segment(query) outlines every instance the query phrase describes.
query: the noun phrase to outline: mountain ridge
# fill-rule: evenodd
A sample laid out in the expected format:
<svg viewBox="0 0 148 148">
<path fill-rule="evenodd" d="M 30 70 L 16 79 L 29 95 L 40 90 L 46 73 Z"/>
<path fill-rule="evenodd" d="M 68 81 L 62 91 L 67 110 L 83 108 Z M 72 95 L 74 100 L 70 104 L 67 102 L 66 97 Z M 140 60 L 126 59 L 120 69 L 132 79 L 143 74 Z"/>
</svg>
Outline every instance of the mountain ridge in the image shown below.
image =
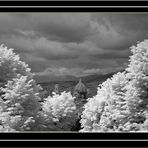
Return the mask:
<svg viewBox="0 0 148 148">
<path fill-rule="evenodd" d="M 112 75 L 116 73 L 117 72 L 111 72 L 113 73 L 101 74 L 94 74 L 86 76 L 77 77 L 68 75 L 62 76 L 42 76 L 44 77 L 40 76 L 35 76 L 34 78 L 37 82 L 38 83 L 45 83 L 58 82 L 62 82 L 75 81 L 79 81 L 80 79 L 84 82 L 88 82 L 87 83 L 89 82 L 96 81 L 96 79 L 100 80 L 106 78 L 106 79 L 111 77 Z"/>
<path fill-rule="evenodd" d="M 88 97 L 91 97 L 96 95 L 97 93 L 97 89 L 98 85 L 105 81 L 109 78 L 110 78 L 116 73 L 118 72 L 111 72 L 113 73 L 103 74 L 105 75 L 101 74 L 103 75 L 98 74 L 86 76 L 84 77 L 80 77 L 68 80 L 67 78 L 67 81 L 63 80 L 62 81 L 56 80 L 55 82 L 55 80 L 43 82 L 38 82 L 42 87 L 46 94 L 45 98 L 46 97 L 49 95 L 52 95 L 53 90 L 54 92 L 55 84 L 57 84 L 59 85 L 59 92 L 68 91 L 70 91 L 73 95 L 74 89 L 76 85 L 79 81 L 80 78 L 84 84 L 85 85 L 88 90 L 89 88 L 89 92 L 91 92 Z"/>
</svg>

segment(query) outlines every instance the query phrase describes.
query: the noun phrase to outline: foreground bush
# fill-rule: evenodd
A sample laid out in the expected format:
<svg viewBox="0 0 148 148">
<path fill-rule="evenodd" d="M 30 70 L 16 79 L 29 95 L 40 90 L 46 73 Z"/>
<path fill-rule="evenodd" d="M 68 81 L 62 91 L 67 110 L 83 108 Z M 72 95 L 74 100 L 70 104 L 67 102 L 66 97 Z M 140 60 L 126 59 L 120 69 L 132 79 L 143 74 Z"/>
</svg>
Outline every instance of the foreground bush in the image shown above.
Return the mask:
<svg viewBox="0 0 148 148">
<path fill-rule="evenodd" d="M 72 127 L 73 125 L 74 127 L 77 118 L 76 113 L 76 106 L 74 102 L 74 97 L 69 93 L 71 92 L 65 93 L 67 92 L 62 92 L 60 95 L 55 93 L 54 92 L 52 97 L 50 96 L 46 98 L 42 105 L 42 110 L 41 114 L 44 122 L 44 129 L 51 131 L 58 130 L 66 131 L 70 131 Z M 41 124 L 43 125 L 42 122 Z"/>
</svg>

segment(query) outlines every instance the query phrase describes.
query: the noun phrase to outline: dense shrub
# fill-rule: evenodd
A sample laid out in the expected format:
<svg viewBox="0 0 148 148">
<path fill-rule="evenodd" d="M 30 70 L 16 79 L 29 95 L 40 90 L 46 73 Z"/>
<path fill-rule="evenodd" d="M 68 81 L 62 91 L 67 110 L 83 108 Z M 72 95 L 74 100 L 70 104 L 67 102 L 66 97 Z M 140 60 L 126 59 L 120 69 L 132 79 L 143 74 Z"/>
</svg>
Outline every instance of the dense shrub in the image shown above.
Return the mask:
<svg viewBox="0 0 148 148">
<path fill-rule="evenodd" d="M 74 97 L 69 93 L 71 92 L 62 92 L 60 95 L 55 93 L 53 93 L 53 96 L 50 96 L 46 98 L 42 105 L 42 111 L 41 113 L 44 119 L 44 125 L 45 129 L 52 130 L 61 130 L 65 131 L 66 130 L 70 131 L 73 125 L 75 124 L 77 116 L 76 115 L 76 106 L 74 102 Z"/>
</svg>

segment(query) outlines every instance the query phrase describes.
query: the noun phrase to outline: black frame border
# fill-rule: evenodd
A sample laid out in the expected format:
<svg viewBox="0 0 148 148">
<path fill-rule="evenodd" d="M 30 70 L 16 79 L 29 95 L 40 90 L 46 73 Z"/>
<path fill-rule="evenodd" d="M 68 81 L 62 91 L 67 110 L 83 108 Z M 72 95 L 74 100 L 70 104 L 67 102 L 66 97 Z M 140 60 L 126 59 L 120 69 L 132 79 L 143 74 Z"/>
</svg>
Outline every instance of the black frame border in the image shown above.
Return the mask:
<svg viewBox="0 0 148 148">
<path fill-rule="evenodd" d="M 44 132 L 32 132 L 28 133 L 0 133 L 0 142 L 6 146 L 10 146 L 11 145 L 20 147 L 20 145 L 27 146 L 31 145 L 32 144 L 36 147 L 41 146 L 41 147 L 46 143 L 48 147 L 52 144 L 54 147 L 61 146 L 70 147 L 70 145 L 75 146 L 77 146 L 81 144 L 86 147 L 91 147 L 96 145 L 97 147 L 101 145 L 104 147 L 110 146 L 119 147 L 119 145 L 126 146 L 132 143 L 132 146 L 142 146 L 141 143 L 144 145 L 148 142 L 148 134 L 146 133 L 74 133 L 58 132 L 54 133 Z M 105 13 L 112 12 L 120 12 L 127 13 L 131 12 L 138 13 L 148 12 L 148 3 L 145 1 L 85 1 L 30 1 L 1 1 L 0 4 L 0 13 L 6 13 L 4 12 L 15 13 L 24 12 L 28 13 L 33 12 L 48 12 L 60 12 L 75 12 L 73 13 L 82 12 L 101 12 Z"/>
</svg>

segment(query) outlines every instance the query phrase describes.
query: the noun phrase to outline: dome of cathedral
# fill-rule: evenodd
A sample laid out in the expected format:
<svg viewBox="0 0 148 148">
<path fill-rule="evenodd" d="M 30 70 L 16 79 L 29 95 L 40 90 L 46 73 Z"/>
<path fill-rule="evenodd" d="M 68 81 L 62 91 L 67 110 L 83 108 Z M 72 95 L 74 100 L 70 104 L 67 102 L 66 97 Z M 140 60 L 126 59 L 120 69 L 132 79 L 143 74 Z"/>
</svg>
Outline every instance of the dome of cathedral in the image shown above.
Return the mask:
<svg viewBox="0 0 148 148">
<path fill-rule="evenodd" d="M 82 83 L 81 79 L 80 79 L 78 84 L 76 85 L 74 90 L 76 91 L 74 92 L 87 92 L 87 90 L 84 84 Z"/>
</svg>

